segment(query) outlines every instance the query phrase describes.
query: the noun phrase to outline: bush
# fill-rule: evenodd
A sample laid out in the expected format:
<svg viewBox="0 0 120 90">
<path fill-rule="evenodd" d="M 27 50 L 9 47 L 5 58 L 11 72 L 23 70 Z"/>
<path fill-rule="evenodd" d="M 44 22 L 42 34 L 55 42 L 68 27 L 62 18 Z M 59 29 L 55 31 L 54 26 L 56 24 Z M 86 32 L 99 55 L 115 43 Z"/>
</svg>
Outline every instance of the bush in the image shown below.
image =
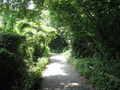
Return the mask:
<svg viewBox="0 0 120 90">
<path fill-rule="evenodd" d="M 96 52 L 96 48 L 95 41 L 94 42 L 95 37 L 87 35 L 83 35 L 85 36 L 78 36 L 74 37 L 73 44 L 72 42 L 73 55 L 80 57 L 82 56 L 83 57 L 89 57 L 90 55 L 90 57 L 94 56 Z"/>
<path fill-rule="evenodd" d="M 60 35 L 56 35 L 56 36 L 57 37 L 52 40 L 51 41 L 49 45 L 50 48 L 53 52 L 57 52 L 58 53 L 63 51 L 68 45 L 67 40 L 66 42 L 65 38 L 61 37 Z"/>
<path fill-rule="evenodd" d="M 25 76 L 24 84 L 23 89 L 24 90 L 34 90 L 34 87 L 36 89 L 37 88 L 36 85 L 37 84 L 39 83 L 40 84 L 40 80 L 39 79 L 41 78 L 42 72 L 44 69 L 44 68 L 48 63 L 48 59 L 45 57 L 41 57 L 43 58 L 39 58 L 37 63 L 35 65 L 31 65 L 28 70 L 27 76 Z M 38 80 L 39 82 L 37 82 Z"/>
<path fill-rule="evenodd" d="M 42 43 L 38 40 L 40 36 L 35 35 L 32 37 L 27 37 L 29 36 L 24 37 L 14 33 L 8 33 L 4 32 L 6 33 L 0 33 L 0 81 L 0 90 L 10 90 L 23 89 L 27 90 L 27 89 L 31 88 L 35 81 L 35 79 L 38 79 L 40 77 L 44 67 L 48 62 L 47 58 L 39 58 L 44 56 L 43 55 L 45 51 L 45 46 L 42 47 L 40 44 Z M 47 55 L 47 52 L 46 53 Z"/>
<path fill-rule="evenodd" d="M 120 88 L 120 71 L 119 73 L 120 62 L 116 60 L 111 60 L 108 62 L 107 60 L 103 60 L 105 61 L 98 59 L 100 58 L 82 58 L 78 59 L 72 58 L 74 59 L 70 61 L 71 63 L 75 65 L 77 69 L 80 73 L 82 75 L 89 79 L 90 82 L 94 84 L 92 85 L 95 85 L 97 89 L 98 90 L 119 90 Z"/>
<path fill-rule="evenodd" d="M 31 88 L 34 82 L 34 79 L 39 78 L 43 69 L 43 68 L 47 63 L 48 62 L 47 59 L 43 59 L 43 57 L 47 57 L 48 56 L 50 51 L 48 47 L 48 45 L 52 38 L 56 35 L 56 31 L 55 30 L 51 30 L 51 28 L 42 28 L 34 23 L 35 22 L 25 22 L 23 21 L 20 26 L 18 23 L 16 27 L 16 24 L 14 28 L 15 30 L 10 33 L 11 32 L 7 32 L 1 31 L 0 36 L 0 81 L 0 90 L 10 90 L 10 89 L 14 90 L 18 89 L 23 90 L 27 90 Z M 19 22 L 18 20 L 17 22 Z"/>
<path fill-rule="evenodd" d="M 21 84 L 17 82 L 21 82 L 22 78 L 23 80 L 23 75 L 25 71 L 25 64 L 23 60 L 23 58 L 19 51 L 19 49 L 23 39 L 24 38 L 16 34 L 12 33 L 0 33 L 0 90 L 11 90 L 9 89 L 13 87 L 12 86 L 16 85 L 20 85 Z"/>
<path fill-rule="evenodd" d="M 13 53 L 17 53 L 18 49 L 19 49 L 20 45 L 25 38 L 17 34 L 13 33 L 9 33 L 3 32 L 4 33 L 0 33 L 0 48 L 4 48 L 8 50 L 8 51 Z"/>
</svg>

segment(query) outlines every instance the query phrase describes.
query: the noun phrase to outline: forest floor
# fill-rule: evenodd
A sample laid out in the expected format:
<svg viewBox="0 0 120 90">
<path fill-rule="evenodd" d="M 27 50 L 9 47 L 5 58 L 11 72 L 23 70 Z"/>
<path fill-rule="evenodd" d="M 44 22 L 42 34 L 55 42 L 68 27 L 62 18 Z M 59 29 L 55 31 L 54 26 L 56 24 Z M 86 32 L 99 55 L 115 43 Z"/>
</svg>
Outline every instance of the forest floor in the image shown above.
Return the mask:
<svg viewBox="0 0 120 90">
<path fill-rule="evenodd" d="M 35 90 L 94 90 L 96 89 L 92 88 L 92 85 L 88 84 L 86 79 L 82 76 L 80 76 L 80 75 L 71 64 L 68 63 L 64 56 L 57 54 L 52 55 L 49 59 L 50 61 L 50 64 L 47 65 L 45 71 L 43 73 L 42 79 L 41 81 L 40 79 L 41 83 L 39 83 L 39 80 L 34 87 Z"/>
</svg>

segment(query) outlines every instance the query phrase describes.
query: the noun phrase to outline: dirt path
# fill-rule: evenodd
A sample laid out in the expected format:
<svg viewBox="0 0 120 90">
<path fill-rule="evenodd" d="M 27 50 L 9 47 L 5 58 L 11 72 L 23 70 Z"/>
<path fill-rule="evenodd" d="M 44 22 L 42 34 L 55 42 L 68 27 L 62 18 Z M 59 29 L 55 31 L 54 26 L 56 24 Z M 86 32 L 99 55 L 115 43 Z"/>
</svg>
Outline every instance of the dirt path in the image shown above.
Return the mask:
<svg viewBox="0 0 120 90">
<path fill-rule="evenodd" d="M 50 61 L 51 63 L 47 66 L 45 71 L 43 73 L 43 79 L 41 85 L 41 89 L 39 90 L 96 90 L 92 88 L 91 85 L 89 85 L 87 84 L 85 79 L 79 75 L 79 74 L 72 65 L 68 64 L 66 59 L 63 56 L 59 55 L 54 55 L 50 57 Z"/>
</svg>

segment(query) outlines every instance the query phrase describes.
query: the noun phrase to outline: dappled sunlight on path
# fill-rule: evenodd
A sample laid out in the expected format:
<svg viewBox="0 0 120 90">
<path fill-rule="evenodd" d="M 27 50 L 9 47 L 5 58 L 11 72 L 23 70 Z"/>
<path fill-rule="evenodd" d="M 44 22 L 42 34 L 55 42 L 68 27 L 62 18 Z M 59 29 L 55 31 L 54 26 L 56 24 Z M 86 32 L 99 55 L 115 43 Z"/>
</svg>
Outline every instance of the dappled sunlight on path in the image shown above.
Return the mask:
<svg viewBox="0 0 120 90">
<path fill-rule="evenodd" d="M 60 55 L 56 54 L 54 55 L 49 58 L 50 62 L 49 66 L 48 64 L 44 72 L 43 73 L 43 79 L 41 83 L 41 89 L 39 90 L 96 90 L 92 88 L 91 85 L 89 85 L 85 83 L 86 81 L 86 79 L 85 79 L 79 75 L 79 73 L 74 69 L 75 68 L 71 66 L 73 65 L 68 64 L 66 59 L 64 59 L 66 58 Z"/>
<path fill-rule="evenodd" d="M 66 61 L 66 60 L 63 56 L 57 55 L 50 57 L 50 62 L 52 63 L 48 65 L 47 68 L 43 74 L 43 77 L 47 77 L 59 75 L 63 76 L 67 76 L 68 75 L 67 71 L 66 73 L 64 69 Z"/>
</svg>

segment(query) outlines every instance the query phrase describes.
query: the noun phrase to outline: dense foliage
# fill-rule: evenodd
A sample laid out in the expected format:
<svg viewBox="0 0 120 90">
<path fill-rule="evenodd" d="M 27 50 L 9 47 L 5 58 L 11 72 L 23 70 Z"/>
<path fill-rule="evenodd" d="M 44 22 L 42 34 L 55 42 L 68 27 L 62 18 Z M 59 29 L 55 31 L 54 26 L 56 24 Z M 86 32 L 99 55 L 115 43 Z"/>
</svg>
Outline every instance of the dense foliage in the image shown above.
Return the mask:
<svg viewBox="0 0 120 90">
<path fill-rule="evenodd" d="M 120 79 L 119 74 L 120 74 L 119 70 L 120 66 L 120 62 L 115 60 L 113 61 L 110 60 L 108 64 L 108 61 L 104 60 L 104 61 L 98 58 L 81 58 L 77 59 L 70 57 L 74 60 L 70 60 L 71 63 L 76 66 L 76 68 L 80 74 L 84 76 L 88 79 L 89 79 L 89 82 L 92 83 L 95 88 L 99 90 L 112 90 L 114 89 L 119 90 L 120 88 L 120 81 L 119 77 Z"/>
<path fill-rule="evenodd" d="M 35 7 L 39 10 L 38 11 L 32 10 L 27 7 L 30 2 L 29 0 L 27 1 L 22 1 L 24 0 L 19 1 L 15 0 L 16 1 L 11 0 L 11 1 L 4 1 L 0 3 L 1 14 L 0 12 L 0 16 L 0 62 L 0 75 L 1 73 L 0 80 L 1 80 L 0 84 L 0 89 L 3 90 L 18 89 L 27 90 L 33 87 L 31 86 L 34 85 L 35 80 L 40 77 L 44 67 L 48 62 L 47 58 L 45 58 L 49 55 L 50 51 L 48 45 L 53 38 L 54 38 L 56 34 L 56 30 L 54 28 L 50 27 L 49 27 L 44 23 L 46 19 L 42 17 L 46 15 L 47 15 L 48 10 L 47 12 L 45 9 L 41 11 L 40 7 L 38 6 Z M 35 11 L 38 15 L 37 16 L 33 16 L 35 15 Z M 34 2 L 38 4 L 39 0 L 37 1 Z M 41 12 L 43 13 L 41 15 L 40 11 Z M 27 12 L 27 16 L 26 14 Z"/>
<path fill-rule="evenodd" d="M 23 60 L 23 58 L 20 52 L 19 53 L 19 48 L 21 44 L 22 40 L 24 40 L 24 37 L 22 37 L 14 33 L 0 33 L 0 40 L 1 38 L 0 43 L 0 81 L 1 79 L 0 84 L 1 84 L 0 87 L 1 90 L 7 89 L 11 89 L 10 88 L 13 83 L 16 85 L 20 85 L 22 80 L 23 80 L 23 76 L 25 71 L 26 71 L 26 66 Z M 14 47 L 13 45 L 14 43 Z M 17 81 L 19 82 L 16 82 Z"/>
<path fill-rule="evenodd" d="M 6 78 L 5 80 L 0 82 L 0 83 L 4 82 L 4 85 L 7 80 L 11 82 L 7 83 L 9 87 L 14 86 L 16 89 L 15 84 L 19 86 L 23 89 L 29 89 L 33 83 L 32 81 L 40 75 L 43 68 L 47 63 L 46 57 L 49 56 L 50 52 L 61 52 L 65 49 L 72 49 L 71 54 L 78 58 L 84 58 L 81 60 L 72 60 L 75 61 L 77 68 L 81 68 L 80 72 L 91 80 L 96 86 L 102 90 L 119 90 L 119 76 L 120 74 L 119 69 L 120 61 L 119 63 L 120 55 L 120 44 L 119 40 L 120 36 L 120 0 L 103 0 L 99 1 L 95 0 L 1 0 L 0 3 L 0 69 L 0 78 Z M 7 77 L 8 73 L 12 73 L 8 76 L 12 78 L 11 79 Z M 21 86 L 20 82 L 24 82 Z M 3 74 L 3 70 L 5 70 Z M 20 78 L 20 80 L 16 79 Z M 108 68 L 111 67 L 112 69 Z"/>
<path fill-rule="evenodd" d="M 120 17 L 119 11 L 120 13 L 120 4 L 118 0 L 113 1 L 111 0 L 103 0 L 99 1 L 91 0 L 93 1 L 87 0 L 54 0 L 49 4 L 50 8 L 53 12 L 57 14 L 57 19 L 59 23 L 55 25 L 59 27 L 64 26 L 69 34 L 69 38 L 71 41 L 72 53 L 75 57 L 79 58 L 80 57 L 84 58 L 88 57 L 88 59 L 82 59 L 74 60 L 77 66 L 77 67 L 81 73 L 90 79 L 95 85 L 97 87 L 101 90 L 112 90 L 114 89 L 119 90 L 119 82 L 120 84 L 119 75 L 120 75 L 119 68 L 120 62 L 118 61 L 120 57 L 119 48 L 119 40 L 120 26 L 119 28 L 120 22 L 118 18 Z"/>
</svg>

